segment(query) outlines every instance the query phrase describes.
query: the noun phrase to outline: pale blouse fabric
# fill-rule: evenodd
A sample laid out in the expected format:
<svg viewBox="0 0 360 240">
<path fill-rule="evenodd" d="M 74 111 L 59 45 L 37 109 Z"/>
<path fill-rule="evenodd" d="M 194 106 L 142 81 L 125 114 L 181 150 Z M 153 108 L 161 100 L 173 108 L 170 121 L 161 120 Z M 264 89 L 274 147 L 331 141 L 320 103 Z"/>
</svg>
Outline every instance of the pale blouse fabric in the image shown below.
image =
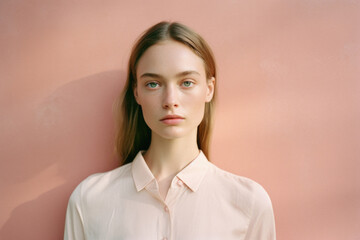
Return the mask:
<svg viewBox="0 0 360 240">
<path fill-rule="evenodd" d="M 160 196 L 158 183 L 146 163 L 141 152 L 138 153 L 133 162 L 122 166 L 109 172 L 92 175 L 79 184 L 70 197 L 67 211 L 64 240 L 71 240 L 195 240 L 275 240 L 275 226 L 272 205 L 269 197 L 265 190 L 257 183 L 249 179 L 235 175 L 220 169 L 206 159 L 202 151 L 197 157 L 173 178 L 170 188 L 164 202 Z"/>
</svg>

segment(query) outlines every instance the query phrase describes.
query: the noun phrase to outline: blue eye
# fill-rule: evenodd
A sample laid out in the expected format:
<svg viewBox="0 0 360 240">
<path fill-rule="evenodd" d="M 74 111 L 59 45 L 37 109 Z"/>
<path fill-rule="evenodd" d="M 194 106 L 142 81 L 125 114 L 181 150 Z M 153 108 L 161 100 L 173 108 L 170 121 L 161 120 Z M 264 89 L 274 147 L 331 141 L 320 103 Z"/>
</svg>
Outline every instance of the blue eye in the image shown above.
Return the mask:
<svg viewBox="0 0 360 240">
<path fill-rule="evenodd" d="M 189 81 L 184 81 L 183 84 L 183 86 L 188 87 L 192 86 L 193 84 L 193 82 Z"/>
<path fill-rule="evenodd" d="M 145 85 L 150 88 L 154 88 L 158 87 L 159 84 L 155 82 L 150 82 Z"/>
</svg>

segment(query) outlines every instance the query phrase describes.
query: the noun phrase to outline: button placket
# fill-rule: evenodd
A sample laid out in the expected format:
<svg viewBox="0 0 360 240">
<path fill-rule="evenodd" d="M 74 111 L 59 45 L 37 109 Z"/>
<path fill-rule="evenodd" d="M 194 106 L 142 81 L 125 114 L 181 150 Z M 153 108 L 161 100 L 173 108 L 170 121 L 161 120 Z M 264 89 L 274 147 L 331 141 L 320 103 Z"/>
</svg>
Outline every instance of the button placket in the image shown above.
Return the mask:
<svg viewBox="0 0 360 240">
<path fill-rule="evenodd" d="M 185 190 L 184 186 L 184 182 L 179 178 L 175 178 L 177 179 L 173 179 L 171 186 L 167 194 L 165 201 L 163 202 L 164 204 L 163 210 L 167 220 L 164 220 L 169 224 L 166 232 L 163 232 L 163 240 L 167 240 L 171 238 L 173 225 L 173 222 L 171 209 L 169 209 L 169 206 L 173 206 L 176 202 L 179 195 Z"/>
<path fill-rule="evenodd" d="M 172 223 L 171 210 L 168 204 L 164 203 L 163 204 L 163 219 L 164 223 L 160 237 L 163 237 L 159 239 L 169 239 L 169 238 L 171 234 Z"/>
</svg>

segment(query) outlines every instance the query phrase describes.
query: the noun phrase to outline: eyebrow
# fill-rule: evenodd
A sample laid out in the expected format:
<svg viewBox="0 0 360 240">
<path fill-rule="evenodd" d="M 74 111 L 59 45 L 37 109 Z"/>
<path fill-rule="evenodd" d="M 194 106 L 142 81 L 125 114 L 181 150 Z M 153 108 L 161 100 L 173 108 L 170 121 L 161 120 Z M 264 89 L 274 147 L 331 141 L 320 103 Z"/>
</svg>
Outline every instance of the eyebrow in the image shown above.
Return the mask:
<svg viewBox="0 0 360 240">
<path fill-rule="evenodd" d="M 189 71 L 184 71 L 177 74 L 176 73 L 176 77 L 182 77 L 187 76 L 193 74 L 195 74 L 200 76 L 200 73 L 196 72 L 198 71 L 187 70 Z M 159 78 L 163 78 L 164 77 L 158 74 L 152 73 L 145 73 L 141 75 L 140 78 L 147 77 Z"/>
</svg>

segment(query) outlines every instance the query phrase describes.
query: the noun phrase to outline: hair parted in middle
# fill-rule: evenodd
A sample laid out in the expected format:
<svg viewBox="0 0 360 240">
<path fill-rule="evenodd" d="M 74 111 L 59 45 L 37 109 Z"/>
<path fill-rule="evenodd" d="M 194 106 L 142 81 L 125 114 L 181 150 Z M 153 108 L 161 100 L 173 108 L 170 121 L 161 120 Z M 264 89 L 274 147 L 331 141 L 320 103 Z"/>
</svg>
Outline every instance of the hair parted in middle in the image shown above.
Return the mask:
<svg viewBox="0 0 360 240">
<path fill-rule="evenodd" d="M 115 147 L 116 152 L 121 161 L 121 165 L 132 162 L 136 155 L 141 150 L 147 150 L 150 145 L 151 139 L 151 130 L 145 122 L 140 105 L 136 101 L 134 94 L 134 89 L 137 83 L 136 75 L 137 63 L 147 49 L 152 46 L 162 41 L 169 40 L 176 41 L 185 45 L 204 61 L 205 70 L 207 79 L 216 78 L 216 68 L 213 54 L 209 46 L 201 36 L 183 24 L 176 22 L 167 22 L 163 21 L 151 27 L 142 34 L 133 47 L 131 53 L 128 65 L 127 79 L 121 97 L 121 108 L 119 105 L 115 106 L 118 118 L 116 124 L 117 129 Z M 205 110 L 203 119 L 198 127 L 197 136 L 197 140 L 198 148 L 202 150 L 207 157 L 209 157 L 209 153 L 210 135 L 213 121 L 212 117 L 214 109 L 215 95 L 215 87 L 213 97 L 211 101 L 205 104 Z"/>
</svg>

